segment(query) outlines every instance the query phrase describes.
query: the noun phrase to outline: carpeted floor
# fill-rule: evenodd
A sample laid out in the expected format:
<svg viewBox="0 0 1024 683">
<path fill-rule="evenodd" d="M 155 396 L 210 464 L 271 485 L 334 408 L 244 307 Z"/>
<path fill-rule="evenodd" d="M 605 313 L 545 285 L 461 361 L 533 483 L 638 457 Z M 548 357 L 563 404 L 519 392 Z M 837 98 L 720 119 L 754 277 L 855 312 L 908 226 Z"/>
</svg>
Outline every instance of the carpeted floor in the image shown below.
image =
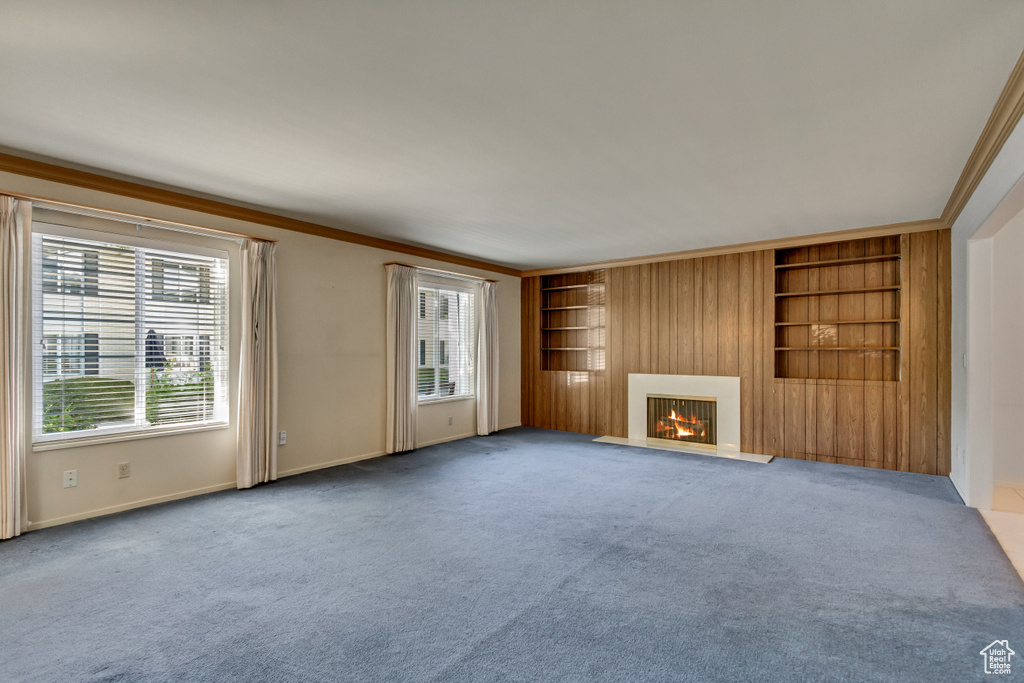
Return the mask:
<svg viewBox="0 0 1024 683">
<path fill-rule="evenodd" d="M 196 681 L 819 681 L 984 681 L 980 649 L 1000 638 L 1024 654 L 1024 586 L 976 511 L 964 507 L 946 478 L 779 459 L 766 465 L 593 443 L 583 435 L 522 428 L 302 475 L 244 492 L 228 491 L 35 532 L 0 545 L 0 679 L 7 681 L 169 680 Z"/>
</svg>

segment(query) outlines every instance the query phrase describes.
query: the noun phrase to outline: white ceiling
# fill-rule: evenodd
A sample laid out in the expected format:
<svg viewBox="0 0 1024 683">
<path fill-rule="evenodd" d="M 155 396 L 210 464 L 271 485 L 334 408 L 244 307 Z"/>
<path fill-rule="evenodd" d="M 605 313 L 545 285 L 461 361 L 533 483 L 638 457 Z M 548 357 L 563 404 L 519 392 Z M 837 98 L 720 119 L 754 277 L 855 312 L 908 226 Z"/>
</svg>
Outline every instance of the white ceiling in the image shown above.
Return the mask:
<svg viewBox="0 0 1024 683">
<path fill-rule="evenodd" d="M 572 2 L 487 0 L 241 1 L 3 1 L 0 23 L 0 146 L 308 220 L 520 267 L 561 265 L 938 217 L 1024 44 L 1024 3 L 1017 0 L 779 0 L 774 2 L 590 0 Z"/>
</svg>

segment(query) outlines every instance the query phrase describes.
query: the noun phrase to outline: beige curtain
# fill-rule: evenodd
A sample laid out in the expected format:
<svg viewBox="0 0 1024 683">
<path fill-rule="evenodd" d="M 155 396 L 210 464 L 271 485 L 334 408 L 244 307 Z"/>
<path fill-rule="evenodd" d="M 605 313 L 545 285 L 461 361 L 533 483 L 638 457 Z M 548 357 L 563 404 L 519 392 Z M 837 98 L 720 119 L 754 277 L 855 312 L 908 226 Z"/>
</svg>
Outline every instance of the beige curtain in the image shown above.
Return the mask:
<svg viewBox="0 0 1024 683">
<path fill-rule="evenodd" d="M 277 476 L 277 351 L 276 308 L 277 289 L 275 255 L 276 243 L 245 239 L 241 249 L 241 344 L 239 374 L 237 457 L 237 487 L 241 489 L 275 480 Z"/>
<path fill-rule="evenodd" d="M 27 317 L 29 240 L 31 220 L 31 204 L 0 194 L 0 539 L 7 539 L 19 535 L 28 528 L 25 476 L 25 417 L 26 376 L 25 372 L 28 332 Z"/>
<path fill-rule="evenodd" d="M 387 382 L 386 453 L 394 453 L 415 449 L 417 408 L 416 379 L 416 354 L 418 297 L 416 272 L 414 268 L 396 264 L 386 265 L 387 292 L 386 331 Z"/>
<path fill-rule="evenodd" d="M 497 430 L 498 418 L 498 328 L 496 298 L 496 282 L 482 281 L 477 331 L 477 430 L 479 435 L 486 435 Z"/>
</svg>

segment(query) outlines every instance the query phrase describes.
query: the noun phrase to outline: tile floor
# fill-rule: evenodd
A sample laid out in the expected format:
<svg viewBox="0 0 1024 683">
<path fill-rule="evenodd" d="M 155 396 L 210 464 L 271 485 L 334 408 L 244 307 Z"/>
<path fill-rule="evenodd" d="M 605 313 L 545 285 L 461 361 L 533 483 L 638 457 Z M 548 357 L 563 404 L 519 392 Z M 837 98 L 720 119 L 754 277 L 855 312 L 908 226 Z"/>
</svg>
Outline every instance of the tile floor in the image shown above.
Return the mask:
<svg viewBox="0 0 1024 683">
<path fill-rule="evenodd" d="M 982 515 L 1016 569 L 1024 579 L 1024 487 L 1014 487 L 1004 486 L 995 488 L 993 495 L 993 511 L 982 511 Z"/>
</svg>

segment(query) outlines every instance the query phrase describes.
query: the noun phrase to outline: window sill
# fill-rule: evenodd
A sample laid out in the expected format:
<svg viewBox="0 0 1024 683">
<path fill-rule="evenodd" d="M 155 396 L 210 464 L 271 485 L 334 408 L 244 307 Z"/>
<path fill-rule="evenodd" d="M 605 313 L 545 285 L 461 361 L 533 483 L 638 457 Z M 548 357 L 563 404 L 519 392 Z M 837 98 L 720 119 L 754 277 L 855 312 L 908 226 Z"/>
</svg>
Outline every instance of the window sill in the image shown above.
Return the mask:
<svg viewBox="0 0 1024 683">
<path fill-rule="evenodd" d="M 465 396 L 453 396 L 433 398 L 421 398 L 417 400 L 419 405 L 427 404 L 442 403 L 447 402 L 469 400 L 474 400 L 476 395 L 467 395 Z"/>
<path fill-rule="evenodd" d="M 230 424 L 226 422 L 219 422 L 196 425 L 192 425 L 115 433 L 103 435 L 85 436 L 34 442 L 32 446 L 32 452 L 41 452 L 134 440 L 206 431 L 220 430 L 229 428 Z"/>
</svg>

